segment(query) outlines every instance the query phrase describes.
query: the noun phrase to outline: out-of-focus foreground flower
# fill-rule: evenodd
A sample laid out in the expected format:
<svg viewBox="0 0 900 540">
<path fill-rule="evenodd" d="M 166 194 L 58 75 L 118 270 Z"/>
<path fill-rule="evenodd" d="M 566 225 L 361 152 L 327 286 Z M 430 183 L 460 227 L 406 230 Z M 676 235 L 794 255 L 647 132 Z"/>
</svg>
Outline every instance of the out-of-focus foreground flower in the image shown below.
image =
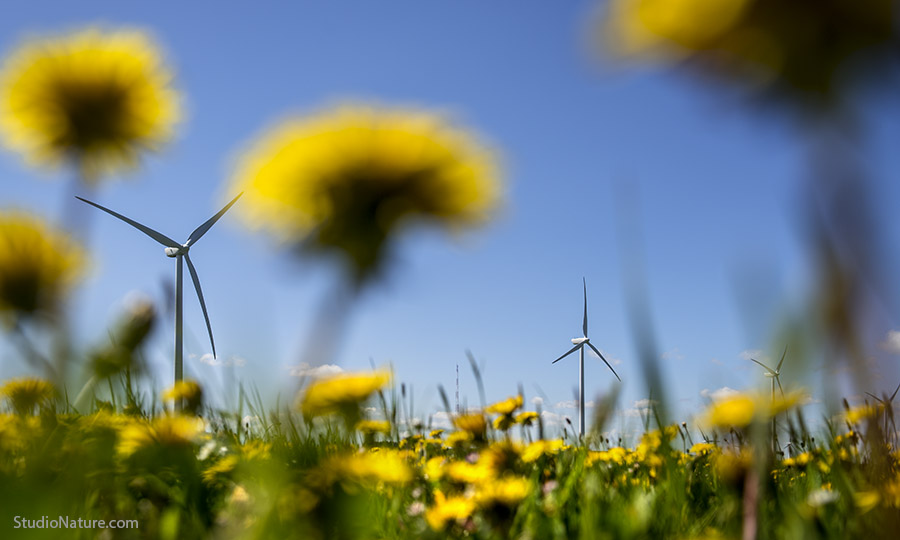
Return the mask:
<svg viewBox="0 0 900 540">
<path fill-rule="evenodd" d="M 305 416 L 315 416 L 333 413 L 351 413 L 370 396 L 390 382 L 390 373 L 383 371 L 376 371 L 367 373 L 349 373 L 336 375 L 313 382 L 306 390 L 299 404 L 301 410 Z"/>
<path fill-rule="evenodd" d="M 22 153 L 30 163 L 41 166 L 58 166 L 70 160 L 79 167 L 86 182 L 96 182 L 102 175 L 134 167 L 142 150 L 154 150 L 171 137 L 173 127 L 180 115 L 178 95 L 170 84 L 173 77 L 152 40 L 142 32 L 127 30 L 106 32 L 93 28 L 63 36 L 27 42 L 7 58 L 0 73 L 0 132 L 8 146 Z"/>
<path fill-rule="evenodd" d="M 306 118 L 290 119 L 263 134 L 241 158 L 229 189 L 246 193 L 240 211 L 251 226 L 274 233 L 280 240 L 316 250 L 337 251 L 348 260 L 358 280 L 368 277 L 381 263 L 397 227 L 415 218 L 453 228 L 479 224 L 488 219 L 500 200 L 499 173 L 493 153 L 471 135 L 434 114 L 417 110 L 381 109 L 359 106 L 344 106 Z"/>
<path fill-rule="evenodd" d="M 66 235 L 48 225 L 38 218 L 19 211 L 2 211 L 0 215 L 0 316 L 8 322 L 24 317 L 31 317 L 42 312 L 52 312 L 57 308 L 63 297 L 84 273 L 86 258 L 80 247 Z"/>
<path fill-rule="evenodd" d="M 723 74 L 747 84 L 800 97 L 806 103 L 831 103 L 843 91 L 845 82 L 856 82 L 860 75 L 884 74 L 875 61 L 897 59 L 898 29 L 896 23 L 899 5 L 895 0 L 821 0 L 817 2 L 787 2 L 780 0 L 613 0 L 602 29 L 604 44 L 615 53 L 626 56 L 667 61 L 691 60 L 691 65 L 715 74 Z"/>
</svg>

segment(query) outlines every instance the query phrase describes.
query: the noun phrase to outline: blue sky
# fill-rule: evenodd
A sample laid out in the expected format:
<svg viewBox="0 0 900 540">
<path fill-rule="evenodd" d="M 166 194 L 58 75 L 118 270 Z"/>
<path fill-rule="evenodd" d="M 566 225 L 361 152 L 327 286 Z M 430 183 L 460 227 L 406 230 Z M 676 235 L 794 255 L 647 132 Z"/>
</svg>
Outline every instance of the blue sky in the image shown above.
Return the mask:
<svg viewBox="0 0 900 540">
<path fill-rule="evenodd" d="M 469 348 L 483 364 L 489 400 L 513 395 L 521 381 L 529 398 L 541 391 L 547 408 L 572 399 L 577 379 L 577 358 L 549 365 L 581 332 L 581 277 L 587 278 L 592 341 L 612 359 L 625 382 L 619 404 L 624 411 L 646 396 L 625 309 L 616 213 L 617 184 L 637 186 L 650 303 L 672 404 L 685 412 L 699 409 L 704 389 L 746 388 L 763 381 L 742 352 L 778 348 L 769 341 L 783 307 L 806 290 L 808 249 L 797 225 L 803 206 L 800 183 L 807 171 L 806 149 L 798 129 L 775 115 L 760 114 L 732 95 L 667 69 L 612 67 L 588 42 L 596 2 L 402 2 L 256 3 L 242 7 L 217 3 L 30 2 L 7 10 L 0 24 L 0 50 L 4 55 L 28 35 L 53 33 L 95 23 L 148 29 L 165 47 L 188 113 L 175 141 L 126 180 L 107 183 L 93 198 L 178 240 L 219 209 L 234 158 L 247 142 L 286 114 L 310 112 L 347 99 L 442 109 L 486 138 L 501 152 L 507 181 L 507 203 L 502 215 L 487 228 L 455 239 L 434 230 L 405 236 L 390 278 L 367 291 L 354 308 L 336 363 L 349 370 L 392 362 L 400 380 L 412 383 L 422 415 L 438 409 L 437 383 L 452 391 L 456 363 L 460 364 L 462 394 L 474 405 L 478 395 L 464 353 Z M 209 352 L 201 313 L 191 290 L 185 292 L 187 372 L 222 389 L 235 379 L 258 385 L 268 397 L 289 395 L 295 380 L 288 376 L 334 278 L 333 268 L 321 262 L 292 259 L 227 215 L 192 251 L 205 293 L 221 359 L 243 358 L 242 367 L 208 366 L 197 359 Z M 126 297 L 135 290 L 163 302 L 163 281 L 174 279 L 174 265 L 151 240 L 107 216 L 96 215 L 91 236 L 96 262 L 91 278 L 77 296 L 78 331 L 87 343 L 101 342 Z M 879 95 L 862 106 L 870 135 L 864 157 L 880 191 L 878 202 L 889 247 L 883 258 L 896 269 L 900 221 L 888 213 L 900 194 L 892 174 L 900 165 L 897 101 Z M 0 153 L 0 185 L 4 206 L 20 206 L 54 217 L 64 203 L 68 173 L 35 174 L 15 154 Z M 148 353 L 161 387 L 171 378 L 171 319 L 160 324 Z M 607 391 L 615 380 L 597 359 L 587 359 L 588 396 Z M 0 376 L 24 371 L 6 348 Z M 877 390 L 895 386 L 897 370 L 885 369 Z M 788 373 L 799 383 L 816 375 Z"/>
</svg>

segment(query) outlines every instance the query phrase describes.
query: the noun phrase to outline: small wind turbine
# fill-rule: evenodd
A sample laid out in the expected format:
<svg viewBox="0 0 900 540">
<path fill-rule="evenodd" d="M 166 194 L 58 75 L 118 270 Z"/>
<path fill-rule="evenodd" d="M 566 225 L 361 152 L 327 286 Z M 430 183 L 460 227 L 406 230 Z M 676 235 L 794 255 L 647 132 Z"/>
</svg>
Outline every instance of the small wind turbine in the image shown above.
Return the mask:
<svg viewBox="0 0 900 540">
<path fill-rule="evenodd" d="M 601 359 L 613 373 L 620 382 L 621 380 L 618 375 L 609 363 L 595 346 L 590 343 L 588 336 L 588 321 L 587 310 L 586 283 L 583 277 L 584 299 L 583 337 L 579 338 L 574 338 L 571 340 L 574 345 L 570 350 L 552 362 L 554 364 L 577 350 L 580 351 L 579 378 L 579 399 L 580 403 L 579 416 L 580 423 L 579 424 L 580 434 L 583 438 L 585 429 L 585 406 L 584 383 L 584 349 L 585 345 L 591 348 Z"/>
<path fill-rule="evenodd" d="M 766 370 L 765 377 L 772 379 L 772 398 L 774 401 L 775 393 L 776 382 L 781 393 L 784 398 L 784 393 L 780 381 L 780 371 L 786 355 L 787 346 L 786 345 L 782 357 L 777 366 L 774 370 L 762 363 L 752 358 L 750 360 L 758 364 Z"/>
<path fill-rule="evenodd" d="M 870 396 L 880 403 L 884 410 L 884 431 L 887 432 L 887 422 L 889 414 L 892 422 L 893 422 L 893 401 L 900 390 L 900 383 L 898 386 L 889 398 L 886 393 L 882 393 L 882 399 L 868 392 L 865 393 Z"/>
<path fill-rule="evenodd" d="M 205 320 L 214 357 L 216 353 L 211 327 L 197 272 L 188 254 L 190 249 L 225 213 L 242 195 L 241 192 L 216 214 L 193 231 L 185 243 L 181 244 L 154 230 L 100 205 L 80 197 L 76 198 L 105 212 L 129 224 L 164 246 L 166 257 L 176 258 L 175 353 L 175 382 L 183 380 L 183 268 L 182 259 L 186 262 L 194 285 Z"/>
</svg>

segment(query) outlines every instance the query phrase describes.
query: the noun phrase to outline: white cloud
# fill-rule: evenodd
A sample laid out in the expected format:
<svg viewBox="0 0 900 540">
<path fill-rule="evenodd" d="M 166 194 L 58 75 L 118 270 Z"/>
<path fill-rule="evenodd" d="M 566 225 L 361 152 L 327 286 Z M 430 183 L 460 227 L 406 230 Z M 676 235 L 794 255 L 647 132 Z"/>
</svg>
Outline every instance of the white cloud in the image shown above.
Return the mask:
<svg viewBox="0 0 900 540">
<path fill-rule="evenodd" d="M 742 351 L 739 356 L 744 360 L 748 360 L 755 359 L 764 362 L 768 360 L 768 356 L 760 349 L 751 349 Z"/>
<path fill-rule="evenodd" d="M 543 423 L 545 427 L 558 427 L 566 425 L 565 416 L 555 413 L 548 411 L 543 411 L 541 414 L 541 418 Z"/>
<path fill-rule="evenodd" d="M 344 371 L 342 367 L 332 364 L 327 364 L 316 366 L 311 366 L 306 363 L 301 363 L 300 365 L 288 367 L 289 375 L 294 377 L 309 378 L 317 378 L 343 373 Z"/>
<path fill-rule="evenodd" d="M 453 427 L 452 422 L 452 416 L 445 411 L 440 411 L 431 415 L 431 423 L 432 429 L 450 429 Z"/>
<path fill-rule="evenodd" d="M 234 356 L 224 359 L 214 357 L 212 354 L 208 353 L 200 356 L 193 354 L 189 354 L 189 358 L 198 360 L 200 362 L 215 367 L 228 367 L 233 366 L 238 367 L 242 367 L 246 364 L 246 360 L 242 357 Z"/>
<path fill-rule="evenodd" d="M 714 365 L 721 366 L 725 364 L 720 360 L 716 358 L 712 358 L 709 362 Z"/>
<path fill-rule="evenodd" d="M 674 360 L 679 361 L 685 359 L 684 355 L 680 353 L 679 349 L 677 347 L 669 351 L 664 352 L 661 356 L 661 360 Z"/>
<path fill-rule="evenodd" d="M 900 331 L 892 330 L 887 333 L 885 339 L 881 344 L 882 349 L 892 354 L 900 355 Z"/>
<path fill-rule="evenodd" d="M 553 405 L 555 409 L 578 409 L 578 404 L 576 400 L 569 400 L 567 401 L 560 401 Z M 586 409 L 594 407 L 594 401 L 590 400 L 585 402 L 585 407 Z"/>
<path fill-rule="evenodd" d="M 705 389 L 700 391 L 701 397 L 711 399 L 714 401 L 720 400 L 739 393 L 738 391 L 726 386 L 725 386 L 715 390 Z"/>
</svg>

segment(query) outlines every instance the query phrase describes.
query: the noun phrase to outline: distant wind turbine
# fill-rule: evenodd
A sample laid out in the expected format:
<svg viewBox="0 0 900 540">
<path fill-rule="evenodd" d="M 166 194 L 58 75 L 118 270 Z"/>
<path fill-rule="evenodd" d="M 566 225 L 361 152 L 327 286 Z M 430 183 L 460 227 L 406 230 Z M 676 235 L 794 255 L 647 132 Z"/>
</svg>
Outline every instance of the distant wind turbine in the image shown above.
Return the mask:
<svg viewBox="0 0 900 540">
<path fill-rule="evenodd" d="M 775 388 L 776 382 L 783 398 L 784 394 L 780 381 L 780 371 L 786 355 L 787 346 L 786 345 L 782 357 L 777 366 L 774 370 L 766 365 L 752 358 L 750 360 L 758 364 L 766 370 L 765 377 L 772 379 L 772 398 L 774 401 L 775 393 Z"/>
<path fill-rule="evenodd" d="M 889 415 L 891 420 L 893 423 L 893 401 L 900 390 L 900 383 L 889 398 L 886 393 L 882 393 L 882 399 L 868 392 L 865 393 L 870 396 L 880 403 L 884 410 L 884 431 L 887 432 L 887 423 Z"/>
<path fill-rule="evenodd" d="M 199 301 L 206 323 L 214 358 L 216 354 L 212 331 L 205 302 L 196 270 L 188 254 L 190 249 L 225 213 L 242 195 L 241 192 L 216 214 L 193 231 L 185 243 L 181 244 L 162 234 L 150 228 L 100 205 L 80 197 L 76 198 L 105 212 L 129 224 L 164 246 L 166 256 L 176 259 L 175 350 L 175 382 L 183 380 L 183 267 L 182 260 L 186 261 Z"/>
<path fill-rule="evenodd" d="M 618 375 L 607 360 L 603 356 L 599 350 L 591 343 L 588 337 L 588 323 L 586 289 L 586 283 L 583 277 L 584 299 L 583 337 L 579 338 L 573 338 L 571 341 L 575 346 L 551 363 L 554 364 L 572 353 L 576 351 L 580 351 L 579 386 L 579 399 L 580 403 L 579 416 L 580 423 L 579 424 L 580 434 L 583 438 L 585 430 L 585 405 L 584 382 L 584 350 L 585 344 L 594 351 L 613 373 L 620 382 L 621 380 Z"/>
</svg>

